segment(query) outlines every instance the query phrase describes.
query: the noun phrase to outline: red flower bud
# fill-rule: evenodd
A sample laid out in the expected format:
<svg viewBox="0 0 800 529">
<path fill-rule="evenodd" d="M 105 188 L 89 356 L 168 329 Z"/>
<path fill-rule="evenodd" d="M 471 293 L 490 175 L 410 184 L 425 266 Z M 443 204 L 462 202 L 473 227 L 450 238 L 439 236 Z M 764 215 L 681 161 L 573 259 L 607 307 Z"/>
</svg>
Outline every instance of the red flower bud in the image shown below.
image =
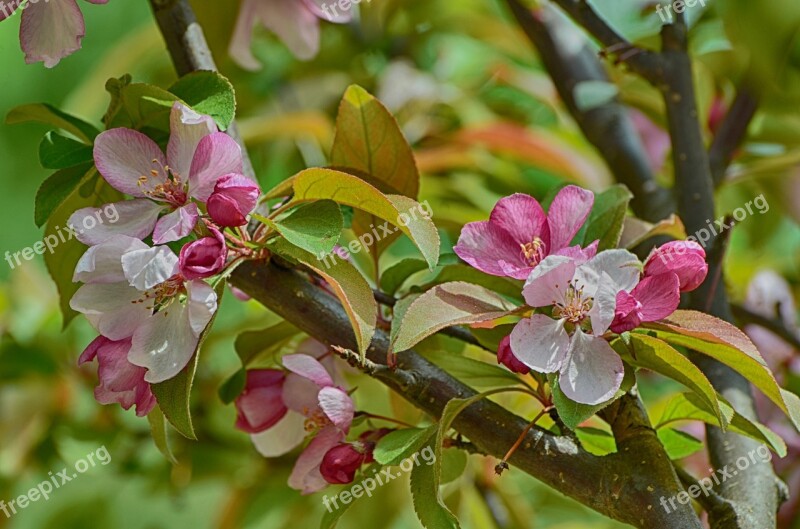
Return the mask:
<svg viewBox="0 0 800 529">
<path fill-rule="evenodd" d="M 510 343 L 510 336 L 507 336 L 502 339 L 498 347 L 497 356 L 498 363 L 503 365 L 513 372 L 521 374 L 526 374 L 530 372 L 530 368 L 518 360 L 511 350 Z"/>
<path fill-rule="evenodd" d="M 260 193 L 260 189 L 254 181 L 242 175 L 234 174 L 229 174 L 220 178 L 216 184 L 213 192 L 207 200 L 207 210 L 213 221 L 223 227 L 232 227 L 245 225 L 247 221 L 246 217 L 256 206 Z"/>
<path fill-rule="evenodd" d="M 227 248 L 224 237 L 218 230 L 211 228 L 212 236 L 202 238 L 187 244 L 181 249 L 179 258 L 180 270 L 183 277 L 189 280 L 206 278 L 216 275 L 225 267 L 227 256 Z"/>
<path fill-rule="evenodd" d="M 355 444 L 345 443 L 342 443 L 330 449 L 325 455 L 320 466 L 320 471 L 323 477 L 328 483 L 335 484 L 346 484 L 351 483 L 354 479 L 356 472 L 366 460 L 366 454 L 358 449 Z"/>
</svg>

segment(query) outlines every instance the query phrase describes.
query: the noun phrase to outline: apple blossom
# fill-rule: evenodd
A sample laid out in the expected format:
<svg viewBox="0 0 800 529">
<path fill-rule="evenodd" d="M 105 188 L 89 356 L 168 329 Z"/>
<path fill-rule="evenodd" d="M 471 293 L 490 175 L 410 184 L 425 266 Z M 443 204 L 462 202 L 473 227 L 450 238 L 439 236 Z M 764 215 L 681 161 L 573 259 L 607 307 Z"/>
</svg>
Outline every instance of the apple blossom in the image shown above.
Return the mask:
<svg viewBox="0 0 800 529">
<path fill-rule="evenodd" d="M 260 189 L 254 181 L 241 175 L 232 174 L 224 176 L 217 181 L 213 192 L 208 199 L 207 204 L 208 213 L 215 223 L 223 227 L 235 227 L 247 224 L 247 215 L 255 209 L 260 193 Z"/>
</svg>

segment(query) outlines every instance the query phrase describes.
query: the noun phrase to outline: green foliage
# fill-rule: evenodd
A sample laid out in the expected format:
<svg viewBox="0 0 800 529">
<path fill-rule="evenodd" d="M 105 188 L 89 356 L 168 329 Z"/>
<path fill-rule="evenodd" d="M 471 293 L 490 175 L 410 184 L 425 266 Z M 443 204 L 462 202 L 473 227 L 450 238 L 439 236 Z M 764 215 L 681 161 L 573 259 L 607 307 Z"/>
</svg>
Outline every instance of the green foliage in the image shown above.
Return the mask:
<svg viewBox="0 0 800 529">
<path fill-rule="evenodd" d="M 211 71 L 195 71 L 184 76 L 169 88 L 169 92 L 175 95 L 198 112 L 209 116 L 213 118 L 220 130 L 225 131 L 230 125 L 235 117 L 236 107 L 236 100 L 233 86 L 228 79 L 217 72 Z"/>
<path fill-rule="evenodd" d="M 576 237 L 582 246 L 586 246 L 595 240 L 599 240 L 599 251 L 617 247 L 620 240 L 629 203 L 632 198 L 632 194 L 625 186 L 617 184 L 596 195 L 593 207 L 584 227 Z"/>
<path fill-rule="evenodd" d="M 56 127 L 73 135 L 86 144 L 91 144 L 99 132 L 95 127 L 76 117 L 66 113 L 46 103 L 28 104 L 17 107 L 10 111 L 6 117 L 6 124 L 16 124 L 30 122 L 37 122 Z"/>
<path fill-rule="evenodd" d="M 37 192 L 35 200 L 34 217 L 36 225 L 40 227 L 45 224 L 55 211 L 73 192 L 83 182 L 87 181 L 96 175 L 92 164 L 82 164 L 60 170 L 54 173 L 42 183 Z"/>
<path fill-rule="evenodd" d="M 317 256 L 328 254 L 332 251 L 340 236 L 343 228 L 343 217 L 339 206 L 331 200 L 321 200 L 316 202 L 302 205 L 280 220 L 273 221 L 263 217 L 259 217 L 263 222 L 274 229 L 290 243 Z"/>
<path fill-rule="evenodd" d="M 62 169 L 71 167 L 93 161 L 93 156 L 92 147 L 61 134 L 56 131 L 49 131 L 42 141 L 39 148 L 39 156 L 40 162 L 44 168 L 51 169 Z"/>
</svg>

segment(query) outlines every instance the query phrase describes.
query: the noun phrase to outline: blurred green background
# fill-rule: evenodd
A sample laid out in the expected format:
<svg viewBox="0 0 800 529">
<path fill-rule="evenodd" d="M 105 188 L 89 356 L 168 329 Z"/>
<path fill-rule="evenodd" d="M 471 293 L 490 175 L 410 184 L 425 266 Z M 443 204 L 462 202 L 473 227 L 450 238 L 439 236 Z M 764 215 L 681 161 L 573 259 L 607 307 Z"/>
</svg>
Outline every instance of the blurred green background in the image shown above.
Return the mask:
<svg viewBox="0 0 800 529">
<path fill-rule="evenodd" d="M 325 164 L 338 100 L 348 84 L 359 83 L 383 100 L 396 115 L 417 152 L 424 177 L 421 198 L 429 200 L 445 241 L 454 242 L 463 223 L 484 218 L 498 198 L 519 190 L 543 198 L 558 184 L 567 180 L 601 191 L 613 178 L 562 108 L 533 50 L 496 1 L 375 0 L 361 12 L 361 22 L 343 27 L 324 24 L 321 54 L 310 63 L 297 62 L 275 38 L 258 30 L 254 52 L 266 65 L 260 72 L 244 72 L 225 54 L 238 2 L 194 1 L 220 68 L 238 90 L 240 124 L 264 189 L 307 166 Z M 0 266 L 0 500 L 8 501 L 104 445 L 112 462 L 92 469 L 9 519 L 0 513 L 0 529 L 107 529 L 317 527 L 322 513 L 321 494 L 304 498 L 285 485 L 294 457 L 266 461 L 256 453 L 246 435 L 233 429 L 235 411 L 219 403 L 216 387 L 239 366 L 231 342 L 242 329 L 261 328 L 278 319 L 255 304 L 226 299 L 201 362 L 192 405 L 201 440 L 193 443 L 172 436 L 180 463 L 172 468 L 152 445 L 147 421 L 113 406 L 98 406 L 91 393 L 97 378 L 93 367 L 77 368 L 76 359 L 94 333 L 80 318 L 62 333 L 56 293 L 40 258 L 11 270 L 4 260 Z M 740 0 L 695 15 L 694 44 L 700 108 L 707 113 L 715 99 L 730 104 L 734 83 L 753 62 L 767 94 L 727 185 L 719 193 L 720 215 L 765 192 L 771 210 L 744 221 L 734 234 L 726 267 L 733 299 L 742 299 L 749 279 L 759 269 L 771 266 L 797 285 L 800 244 L 800 111 L 798 25 L 800 10 L 789 0 L 757 4 Z M 0 115 L 21 104 L 46 101 L 98 125 L 107 105 L 106 79 L 130 73 L 136 81 L 168 85 L 175 76 L 146 1 L 114 0 L 104 7 L 81 2 L 88 30 L 81 50 L 54 69 L 25 65 L 18 38 L 18 16 L 0 24 Z M 493 474 L 494 461 L 473 456 L 464 475 L 444 488 L 444 495 L 467 529 L 522 528 L 574 529 L 619 527 L 513 469 L 498 479 Z M 33 124 L 0 126 L 0 252 L 21 250 L 43 237 L 33 220 L 33 196 L 48 173 L 37 162 L 38 145 L 47 128 Z M 348 512 L 339 527 L 418 528 L 405 481 L 397 480 Z M 650 44 L 659 23 L 653 13 L 641 11 L 648 2 L 608 0 L 594 3 L 629 37 Z M 664 122 L 656 91 L 618 70 L 612 73 L 623 95 L 657 134 Z M 413 411 L 375 383 L 358 378 L 358 400 L 369 403 L 371 412 L 415 416 Z M 654 163 L 662 180 L 669 185 L 671 170 L 664 150 Z M 654 378 L 655 389 L 644 390 L 653 403 L 671 387 Z M 385 258 L 387 263 L 409 250 L 402 241 Z M 459 344 L 435 342 L 431 345 L 453 350 Z"/>
</svg>

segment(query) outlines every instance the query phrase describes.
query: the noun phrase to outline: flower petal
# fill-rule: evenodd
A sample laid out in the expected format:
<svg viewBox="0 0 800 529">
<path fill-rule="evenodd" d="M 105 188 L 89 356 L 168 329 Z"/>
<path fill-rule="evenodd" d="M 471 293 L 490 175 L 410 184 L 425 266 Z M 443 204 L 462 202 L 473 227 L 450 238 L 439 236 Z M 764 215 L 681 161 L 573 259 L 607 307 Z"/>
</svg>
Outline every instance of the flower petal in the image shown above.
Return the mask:
<svg viewBox="0 0 800 529">
<path fill-rule="evenodd" d="M 138 303 L 143 294 L 126 283 L 112 283 L 110 284 L 87 284 L 80 287 L 69 302 L 71 308 L 85 315 L 87 319 L 98 332 L 112 340 L 120 340 L 130 337 L 143 322 L 147 319 L 151 312 L 146 303 Z"/>
<path fill-rule="evenodd" d="M 518 193 L 500 199 L 491 212 L 489 222 L 493 224 L 510 235 L 517 245 L 531 243 L 538 237 L 545 245 L 546 252 L 550 252 L 550 234 L 545 213 L 538 201 L 534 198 L 525 194 Z"/>
<path fill-rule="evenodd" d="M 680 288 L 682 292 L 692 291 L 702 284 L 706 277 L 708 270 L 705 251 L 702 246 L 692 241 L 672 241 L 654 249 L 646 261 L 644 268 L 645 275 L 649 276 L 672 272 L 678 276 L 680 283 Z"/>
<path fill-rule="evenodd" d="M 243 173 L 241 148 L 228 134 L 217 132 L 201 138 L 192 161 L 188 179 L 190 196 L 204 203 L 213 191 L 216 183 L 221 177 L 230 173 Z"/>
<path fill-rule="evenodd" d="M 249 433 L 258 433 L 270 428 L 285 416 L 288 411 L 282 397 L 283 384 L 287 375 L 284 371 L 276 369 L 255 369 L 246 371 L 246 386 L 235 402 L 237 413 L 236 428 Z"/>
<path fill-rule="evenodd" d="M 154 313 L 137 328 L 132 337 L 132 345 L 128 357 L 131 363 L 148 369 L 145 380 L 150 383 L 157 383 L 173 378 L 187 365 L 194 354 L 198 344 L 198 337 L 192 330 L 189 324 L 187 308 L 175 300 L 167 309 Z"/>
<path fill-rule="evenodd" d="M 348 432 L 354 417 L 354 408 L 352 398 L 344 391 L 335 387 L 329 386 L 321 389 L 318 394 L 319 406 L 332 422 L 345 433 Z"/>
<path fill-rule="evenodd" d="M 153 244 L 164 244 L 182 239 L 190 234 L 194 228 L 200 215 L 197 205 L 193 203 L 189 203 L 164 216 L 157 221 L 153 234 Z"/>
<path fill-rule="evenodd" d="M 593 295 L 594 300 L 591 308 L 588 313 L 591 323 L 593 335 L 599 336 L 606 332 L 611 324 L 615 317 L 615 312 L 617 293 L 620 291 L 608 274 L 603 271 L 596 289 Z"/>
<path fill-rule="evenodd" d="M 556 320 L 542 314 L 534 314 L 531 318 L 520 320 L 512 331 L 510 344 L 512 352 L 517 359 L 532 369 L 542 373 L 554 373 L 560 370 L 567 356 L 569 348 L 569 337 L 565 329 L 563 320 Z"/>
<path fill-rule="evenodd" d="M 139 239 L 121 235 L 89 248 L 83 255 L 76 266 L 73 277 L 73 282 L 94 283 L 117 283 L 126 281 L 122 265 L 122 256 L 131 251 L 148 249 L 147 245 Z"/>
<path fill-rule="evenodd" d="M 352 20 L 352 8 L 347 10 L 337 9 L 336 7 L 336 3 L 329 0 L 301 0 L 311 12 L 315 14 L 320 19 L 335 23 L 346 23 Z M 353 2 L 353 4 L 360 3 L 358 2 Z"/>
<path fill-rule="evenodd" d="M 126 236 L 143 239 L 150 235 L 164 206 L 147 199 L 134 199 L 104 205 L 98 208 L 83 208 L 72 214 L 68 221 L 68 225 L 75 227 L 76 238 L 81 242 L 89 246 L 99 244 L 107 240 L 122 236 Z"/>
<path fill-rule="evenodd" d="M 594 196 L 592 192 L 576 186 L 570 185 L 560 190 L 550 205 L 547 216 L 550 233 L 550 253 L 554 252 L 567 246 L 583 225 L 591 211 L 594 201 Z"/>
<path fill-rule="evenodd" d="M 319 433 L 303 451 L 297 460 L 288 481 L 289 486 L 300 491 L 304 495 L 316 492 L 328 486 L 320 471 L 320 466 L 326 453 L 345 439 L 345 435 L 335 427 L 323 428 Z"/>
<path fill-rule="evenodd" d="M 319 386 L 309 379 L 294 373 L 289 373 L 286 378 L 283 388 L 282 397 L 288 408 L 304 415 L 310 415 L 316 412 L 319 408 L 318 394 L 320 390 Z"/>
<path fill-rule="evenodd" d="M 680 282 L 678 276 L 674 272 L 646 277 L 630 292 L 642 305 L 641 311 L 644 321 L 656 321 L 668 317 L 678 308 L 680 301 Z"/>
<path fill-rule="evenodd" d="M 295 56 L 301 60 L 307 60 L 313 58 L 318 53 L 320 40 L 319 19 L 302 1 L 294 0 L 271 0 L 267 2 L 262 1 L 256 5 L 256 12 L 263 25 L 278 36 Z"/>
<path fill-rule="evenodd" d="M 206 282 L 199 280 L 194 280 L 186 283 L 188 317 L 189 325 L 193 333 L 198 336 L 203 332 L 212 318 L 218 308 L 216 292 Z"/>
<path fill-rule="evenodd" d="M 172 108 L 170 116 L 170 136 L 167 148 L 167 161 L 171 170 L 184 178 L 188 177 L 192 162 L 197 146 L 203 137 L 218 131 L 215 123 L 211 117 L 196 112 L 180 102 L 175 102 Z"/>
<path fill-rule="evenodd" d="M 150 248 L 130 251 L 121 256 L 121 262 L 125 277 L 130 285 L 141 291 L 145 291 L 165 281 L 174 275 L 178 270 L 178 259 L 168 246 L 157 246 Z"/>
<path fill-rule="evenodd" d="M 109 184 L 116 189 L 126 194 L 136 197 L 146 197 L 142 189 L 151 189 L 156 185 L 166 183 L 166 176 L 161 169 L 166 163 L 166 159 L 157 144 L 147 136 L 140 132 L 131 129 L 121 128 L 116 128 L 101 133 L 95 140 L 94 149 L 94 158 L 97 169 Z M 147 187 L 140 185 L 139 179 L 143 176 L 147 176 Z M 150 171 L 157 170 L 156 176 Z"/>
<path fill-rule="evenodd" d="M 578 267 L 575 277 L 587 290 L 587 294 L 591 296 L 599 284 L 603 273 L 608 275 L 617 291 L 622 290 L 630 291 L 638 283 L 641 271 L 641 264 L 636 256 L 627 250 L 619 249 L 612 249 L 601 252 L 584 264 Z"/>
<path fill-rule="evenodd" d="M 611 399 L 620 387 L 624 374 L 624 367 L 622 361 L 618 355 L 604 339 L 585 334 L 578 327 L 571 338 L 569 356 L 561 372 L 559 379 L 559 387 L 564 395 L 575 402 L 592 405 L 601 403 Z"/>
<path fill-rule="evenodd" d="M 3 6 L 0 6 L 0 22 L 13 15 L 20 5 L 23 0 L 11 0 L 6 2 Z"/>
<path fill-rule="evenodd" d="M 284 367 L 297 374 L 312 381 L 320 387 L 333 386 L 333 381 L 329 373 L 320 362 L 311 356 L 301 354 L 285 355 L 282 360 Z"/>
<path fill-rule="evenodd" d="M 306 435 L 304 427 L 305 417 L 298 413 L 290 411 L 273 426 L 262 432 L 251 435 L 251 440 L 258 451 L 265 457 L 278 457 L 289 452 L 302 443 Z"/>
<path fill-rule="evenodd" d="M 61 59 L 80 49 L 81 45 L 81 40 L 85 34 L 85 26 L 83 16 L 75 0 L 53 0 L 47 1 L 41 0 L 36 3 L 28 1 L 23 11 L 20 29 L 20 39 L 22 48 L 26 55 L 25 59 L 28 64 L 42 61 L 46 67 L 51 68 L 57 65 Z"/>
<path fill-rule="evenodd" d="M 489 221 L 467 223 L 463 228 L 454 251 L 460 258 L 475 268 L 491 275 L 512 277 L 518 279 L 525 279 L 530 273 L 533 268 L 527 264 L 523 258 L 521 246 L 510 235 Z"/>
<path fill-rule="evenodd" d="M 257 18 L 256 11 L 258 4 L 263 0 L 244 0 L 239 11 L 231 42 L 230 41 L 228 52 L 235 62 L 245 69 L 253 71 L 261 69 L 262 64 L 252 55 L 252 35 Z"/>
<path fill-rule="evenodd" d="M 550 255 L 543 260 L 530 274 L 523 288 L 523 295 L 527 304 L 532 307 L 541 307 L 551 305 L 557 302 L 562 302 L 568 283 L 572 280 L 576 270 L 576 264 L 574 260 L 568 257 Z"/>
</svg>

